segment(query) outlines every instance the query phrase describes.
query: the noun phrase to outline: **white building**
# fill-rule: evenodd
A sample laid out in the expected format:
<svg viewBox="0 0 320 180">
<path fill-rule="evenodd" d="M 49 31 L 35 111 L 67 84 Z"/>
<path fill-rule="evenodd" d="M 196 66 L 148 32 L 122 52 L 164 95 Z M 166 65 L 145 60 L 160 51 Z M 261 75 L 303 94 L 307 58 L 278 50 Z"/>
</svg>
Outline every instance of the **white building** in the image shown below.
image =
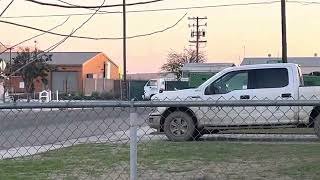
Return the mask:
<svg viewBox="0 0 320 180">
<path fill-rule="evenodd" d="M 299 64 L 301 68 L 303 74 L 309 74 L 313 72 L 320 72 L 320 57 L 288 57 L 288 63 L 292 63 Z M 252 58 L 248 57 L 250 58 L 244 58 L 241 64 L 242 65 L 264 64 L 279 63 L 283 62 L 281 58 L 265 57 L 256 57 Z"/>
</svg>

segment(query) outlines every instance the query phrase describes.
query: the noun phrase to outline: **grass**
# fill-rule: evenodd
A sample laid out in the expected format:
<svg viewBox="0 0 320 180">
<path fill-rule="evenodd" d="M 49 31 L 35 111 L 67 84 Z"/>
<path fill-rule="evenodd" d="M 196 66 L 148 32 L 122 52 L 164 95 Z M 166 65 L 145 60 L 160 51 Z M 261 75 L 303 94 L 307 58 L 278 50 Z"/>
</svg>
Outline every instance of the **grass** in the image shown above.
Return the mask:
<svg viewBox="0 0 320 180">
<path fill-rule="evenodd" d="M 255 134 L 259 133 L 272 134 L 313 134 L 311 135 L 315 134 L 313 128 L 275 128 L 271 129 L 249 129 L 235 130 L 231 130 L 223 131 L 223 133 L 251 133 Z"/>
<path fill-rule="evenodd" d="M 170 177 L 181 177 L 181 179 L 211 179 L 292 179 L 316 179 L 320 177 L 320 144 L 249 144 L 207 141 L 199 142 L 187 142 L 179 143 L 163 141 L 156 141 L 144 144 L 140 144 L 138 148 L 138 157 L 139 171 L 141 175 L 141 179 L 165 179 L 166 175 Z M 80 145 L 28 157 L 0 161 L 0 179 L 101 179 L 115 179 L 119 176 L 127 180 L 129 171 L 129 149 L 128 145 L 93 144 L 88 145 Z"/>
</svg>

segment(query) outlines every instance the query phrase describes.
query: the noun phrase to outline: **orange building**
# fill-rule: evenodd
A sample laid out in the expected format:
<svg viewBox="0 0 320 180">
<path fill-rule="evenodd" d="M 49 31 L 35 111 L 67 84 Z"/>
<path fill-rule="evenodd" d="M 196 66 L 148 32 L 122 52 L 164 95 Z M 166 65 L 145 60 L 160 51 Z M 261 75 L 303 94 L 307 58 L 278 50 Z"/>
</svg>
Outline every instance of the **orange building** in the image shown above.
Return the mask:
<svg viewBox="0 0 320 180">
<path fill-rule="evenodd" d="M 48 88 L 53 91 L 68 92 L 84 92 L 84 87 L 83 83 L 86 78 L 102 79 L 102 78 L 106 79 L 119 80 L 119 67 L 109 58 L 105 54 L 101 52 L 51 52 L 52 56 L 52 61 L 48 63 L 55 66 L 55 71 L 49 72 L 48 81 L 48 87 L 46 87 L 42 84 L 40 80 L 35 79 L 35 86 L 36 92 L 42 91 L 43 89 Z M 22 78 L 17 76 L 11 78 L 11 83 L 10 81 L 6 82 L 6 87 L 13 90 L 15 92 L 24 92 Z M 3 53 L 0 57 L 8 62 L 9 62 L 10 53 Z M 12 58 L 16 57 L 17 53 L 11 53 Z"/>
</svg>

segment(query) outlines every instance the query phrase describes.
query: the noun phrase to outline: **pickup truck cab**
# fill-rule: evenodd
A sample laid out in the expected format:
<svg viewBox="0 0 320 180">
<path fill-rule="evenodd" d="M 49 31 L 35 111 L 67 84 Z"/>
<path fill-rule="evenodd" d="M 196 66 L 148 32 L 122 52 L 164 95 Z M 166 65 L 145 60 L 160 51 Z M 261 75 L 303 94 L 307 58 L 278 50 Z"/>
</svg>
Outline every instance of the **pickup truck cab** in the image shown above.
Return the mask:
<svg viewBox="0 0 320 180">
<path fill-rule="evenodd" d="M 152 79 L 147 82 L 144 87 L 144 96 L 143 94 L 142 98 L 148 100 L 150 99 L 155 95 L 159 93 L 164 91 L 165 89 L 165 79 L 163 78 L 159 78 L 161 79 Z"/>
<path fill-rule="evenodd" d="M 148 123 L 150 127 L 165 132 L 166 136 L 171 140 L 178 141 L 189 140 L 197 138 L 206 133 L 219 132 L 217 131 L 246 127 L 253 127 L 265 128 L 286 126 L 291 127 L 296 127 L 304 125 L 309 127 L 313 125 L 317 136 L 320 137 L 320 133 L 319 129 L 320 125 L 319 107 L 282 107 L 272 106 L 270 107 L 172 107 L 166 108 L 162 107 L 158 107 L 149 117 Z M 300 100 L 298 99 L 308 100 L 316 97 L 320 97 L 320 87 L 303 87 L 303 78 L 299 65 L 287 63 L 288 64 L 266 64 L 241 66 L 224 69 L 195 89 L 190 89 L 175 91 L 167 91 L 155 95 L 152 99 L 153 101 L 196 100 L 218 101 L 233 100 Z"/>
</svg>

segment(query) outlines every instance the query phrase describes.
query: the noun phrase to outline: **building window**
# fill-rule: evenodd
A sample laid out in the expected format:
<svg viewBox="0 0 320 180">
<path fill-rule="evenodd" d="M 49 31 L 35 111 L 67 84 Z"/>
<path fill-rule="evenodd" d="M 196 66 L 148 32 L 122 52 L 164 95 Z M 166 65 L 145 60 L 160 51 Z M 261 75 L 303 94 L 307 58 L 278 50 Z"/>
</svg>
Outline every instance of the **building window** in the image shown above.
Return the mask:
<svg viewBox="0 0 320 180">
<path fill-rule="evenodd" d="M 93 79 L 91 78 L 93 78 L 93 74 L 87 74 L 87 78 Z"/>
</svg>

